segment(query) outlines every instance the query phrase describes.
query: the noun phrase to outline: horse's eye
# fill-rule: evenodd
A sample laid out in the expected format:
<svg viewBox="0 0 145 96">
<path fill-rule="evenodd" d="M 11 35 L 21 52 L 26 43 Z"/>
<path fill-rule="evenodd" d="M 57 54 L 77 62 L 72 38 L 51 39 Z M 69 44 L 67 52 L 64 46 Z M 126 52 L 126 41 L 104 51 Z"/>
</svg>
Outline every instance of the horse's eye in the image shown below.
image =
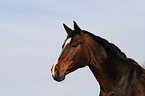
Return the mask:
<svg viewBox="0 0 145 96">
<path fill-rule="evenodd" d="M 80 44 L 78 43 L 74 43 L 73 42 L 72 47 L 76 47 Z"/>
</svg>

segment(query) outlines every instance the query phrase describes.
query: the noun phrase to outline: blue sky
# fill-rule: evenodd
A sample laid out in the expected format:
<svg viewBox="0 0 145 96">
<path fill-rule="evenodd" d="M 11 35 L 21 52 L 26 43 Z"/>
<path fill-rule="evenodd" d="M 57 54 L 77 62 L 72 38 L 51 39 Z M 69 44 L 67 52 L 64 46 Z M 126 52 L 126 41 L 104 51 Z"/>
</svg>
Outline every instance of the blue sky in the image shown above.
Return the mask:
<svg viewBox="0 0 145 96">
<path fill-rule="evenodd" d="M 99 92 L 99 86 L 96 80 L 90 71 L 88 67 L 83 68 L 76 71 L 68 75 L 64 81 L 59 83 L 53 80 L 50 71 L 51 67 L 59 55 L 61 50 L 61 46 L 66 37 L 66 34 L 62 25 L 64 23 L 73 29 L 73 22 L 71 21 L 76 21 L 83 30 L 86 30 L 104 38 L 118 46 L 128 57 L 134 59 L 142 66 L 145 61 L 145 43 L 144 45 L 145 37 L 145 1 L 143 0 L 78 0 L 25 0 L 1 0 L 0 3 L 0 84 L 1 96 L 52 96 L 87 96 L 89 95 L 94 96 L 98 96 Z"/>
</svg>

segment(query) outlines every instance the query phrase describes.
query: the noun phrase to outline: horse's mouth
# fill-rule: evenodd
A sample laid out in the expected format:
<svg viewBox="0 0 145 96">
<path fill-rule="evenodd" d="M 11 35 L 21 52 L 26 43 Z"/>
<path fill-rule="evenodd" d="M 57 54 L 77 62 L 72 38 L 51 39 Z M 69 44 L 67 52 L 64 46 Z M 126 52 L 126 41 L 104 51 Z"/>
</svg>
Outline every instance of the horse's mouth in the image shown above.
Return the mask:
<svg viewBox="0 0 145 96">
<path fill-rule="evenodd" d="M 56 76 L 54 77 L 53 75 L 53 79 L 57 81 L 58 82 L 60 82 L 64 80 L 65 79 L 65 75 L 57 77 Z"/>
</svg>

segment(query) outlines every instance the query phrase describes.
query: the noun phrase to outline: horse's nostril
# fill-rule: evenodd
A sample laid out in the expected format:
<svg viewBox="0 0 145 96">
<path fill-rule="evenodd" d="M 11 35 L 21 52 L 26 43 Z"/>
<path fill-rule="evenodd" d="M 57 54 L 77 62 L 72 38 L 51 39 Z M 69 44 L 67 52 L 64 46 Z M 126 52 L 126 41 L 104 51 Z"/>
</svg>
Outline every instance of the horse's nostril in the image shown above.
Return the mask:
<svg viewBox="0 0 145 96">
<path fill-rule="evenodd" d="M 58 77 L 60 76 L 59 72 L 57 68 L 55 68 L 55 74 L 56 72 L 55 76 Z"/>
</svg>

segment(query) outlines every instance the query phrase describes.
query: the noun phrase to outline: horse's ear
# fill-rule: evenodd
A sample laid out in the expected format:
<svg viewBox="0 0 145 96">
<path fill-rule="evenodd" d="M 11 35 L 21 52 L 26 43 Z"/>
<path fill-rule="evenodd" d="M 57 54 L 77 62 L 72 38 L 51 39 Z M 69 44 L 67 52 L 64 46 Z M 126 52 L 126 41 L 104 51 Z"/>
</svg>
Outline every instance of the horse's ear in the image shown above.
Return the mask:
<svg viewBox="0 0 145 96">
<path fill-rule="evenodd" d="M 80 32 L 82 30 L 80 28 L 75 21 L 73 21 L 74 23 L 74 29 L 76 32 Z"/>
<path fill-rule="evenodd" d="M 68 34 L 72 32 L 72 29 L 71 29 L 64 24 L 63 25 L 67 33 Z"/>
</svg>

